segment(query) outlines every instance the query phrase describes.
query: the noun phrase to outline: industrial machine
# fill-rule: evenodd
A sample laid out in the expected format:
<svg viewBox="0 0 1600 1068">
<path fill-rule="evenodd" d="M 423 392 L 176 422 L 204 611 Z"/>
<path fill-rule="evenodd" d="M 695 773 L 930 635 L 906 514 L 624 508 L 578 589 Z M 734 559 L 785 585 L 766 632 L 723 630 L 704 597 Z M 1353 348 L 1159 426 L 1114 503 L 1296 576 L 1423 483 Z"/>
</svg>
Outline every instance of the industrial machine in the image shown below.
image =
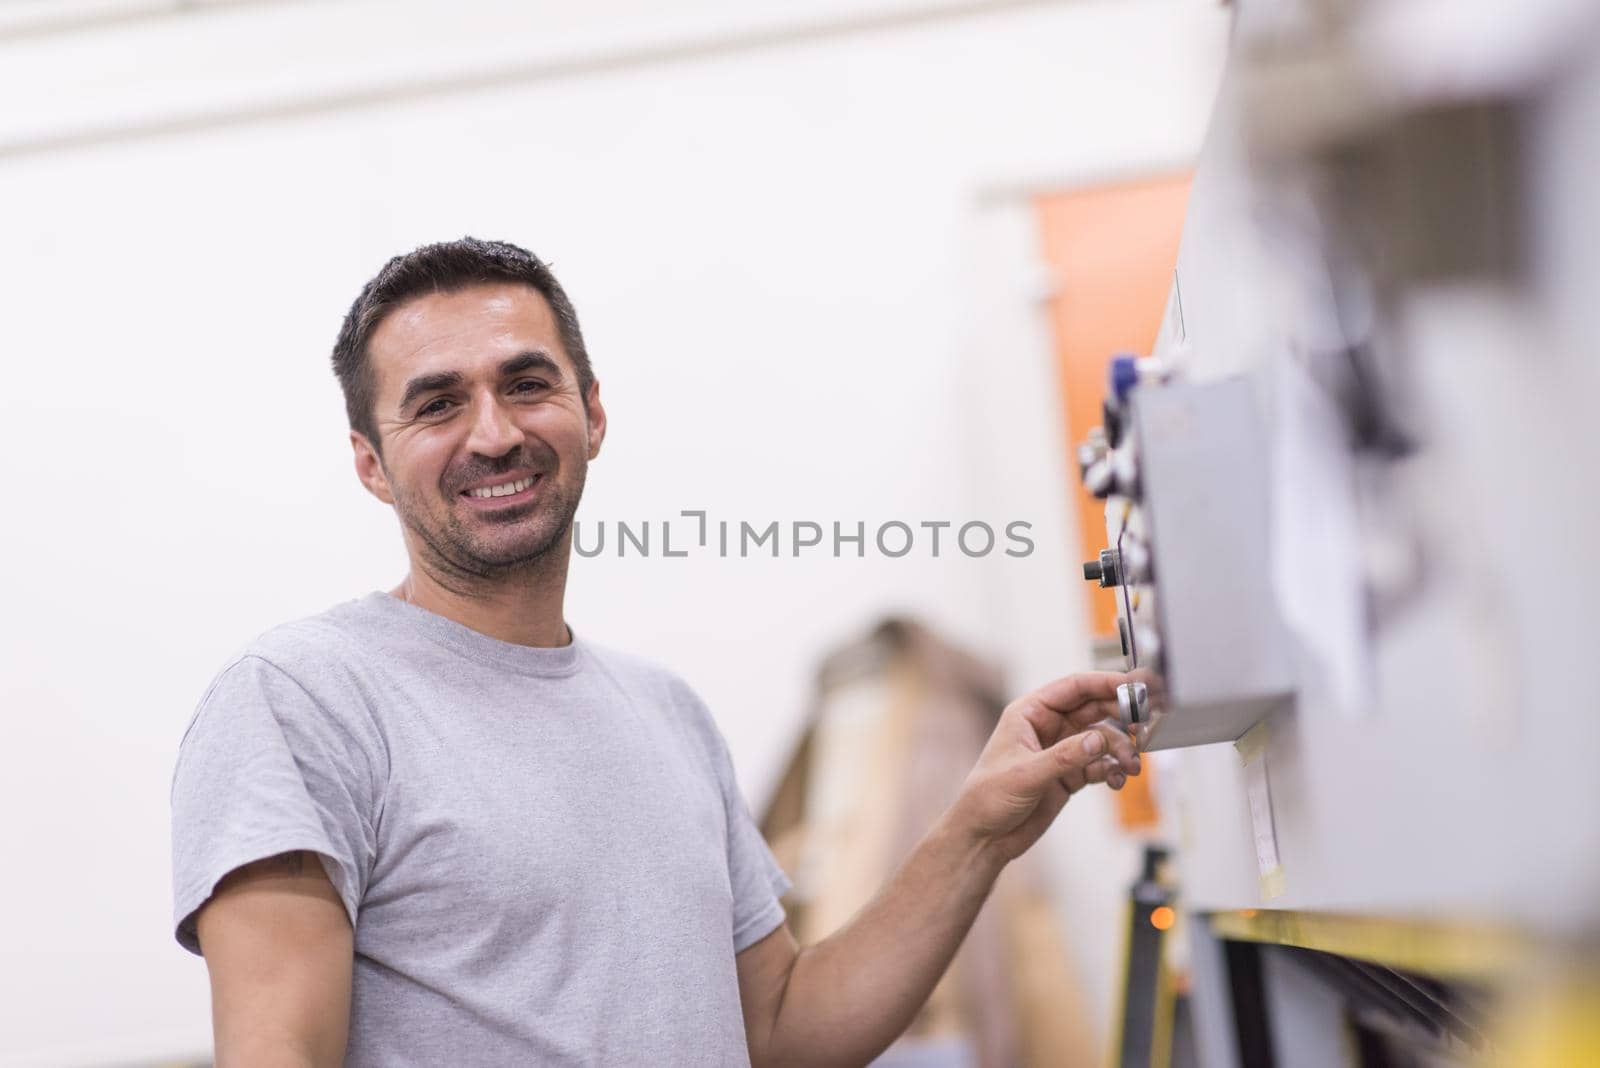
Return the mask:
<svg viewBox="0 0 1600 1068">
<path fill-rule="evenodd" d="M 1268 1065 L 1600 1064 L 1600 675 L 1591 666 L 1600 623 L 1600 353 L 1600 196 L 1600 8 L 1566 0 L 1380 3 L 1240 0 L 1230 65 L 1195 182 L 1165 322 L 1151 354 L 1112 361 L 1103 428 L 1078 449 L 1085 485 L 1106 501 L 1107 541 L 1084 578 L 1117 591 L 1123 658 L 1135 677 L 1120 693 L 1121 717 L 1169 774 L 1168 828 L 1181 910 L 1193 1015 L 1187 1055 L 1210 1068 Z"/>
</svg>

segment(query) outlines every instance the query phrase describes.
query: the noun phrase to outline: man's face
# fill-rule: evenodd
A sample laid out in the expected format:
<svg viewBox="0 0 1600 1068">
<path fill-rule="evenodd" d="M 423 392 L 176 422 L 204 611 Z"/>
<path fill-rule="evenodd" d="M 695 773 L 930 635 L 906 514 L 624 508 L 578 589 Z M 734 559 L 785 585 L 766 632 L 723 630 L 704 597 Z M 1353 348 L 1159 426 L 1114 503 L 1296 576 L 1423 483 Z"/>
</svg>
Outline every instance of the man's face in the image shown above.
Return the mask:
<svg viewBox="0 0 1600 1068">
<path fill-rule="evenodd" d="M 383 455 L 358 432 L 351 431 L 358 474 L 371 492 L 397 509 L 414 553 L 460 577 L 491 578 L 509 573 L 565 547 L 590 460 L 597 456 L 606 426 L 596 384 L 584 397 L 547 301 L 533 288 L 509 283 L 477 286 L 453 293 L 422 295 L 398 307 L 381 322 L 368 347 L 375 388 L 374 415 Z"/>
</svg>

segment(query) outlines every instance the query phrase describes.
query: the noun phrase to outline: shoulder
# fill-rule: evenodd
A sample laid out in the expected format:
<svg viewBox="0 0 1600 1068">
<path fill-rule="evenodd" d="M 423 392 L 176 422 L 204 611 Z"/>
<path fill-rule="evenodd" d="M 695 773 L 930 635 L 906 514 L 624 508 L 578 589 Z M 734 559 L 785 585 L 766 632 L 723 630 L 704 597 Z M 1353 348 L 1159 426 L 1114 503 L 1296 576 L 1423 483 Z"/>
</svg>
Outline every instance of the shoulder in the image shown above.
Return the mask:
<svg viewBox="0 0 1600 1068">
<path fill-rule="evenodd" d="M 344 602 L 320 613 L 274 626 L 247 643 L 221 672 L 219 677 L 239 671 L 275 672 L 293 681 L 314 698 L 326 696 L 342 701 L 353 692 L 369 690 L 373 666 L 381 660 L 390 626 L 373 594 L 363 598 Z"/>
<path fill-rule="evenodd" d="M 267 712 L 277 721 L 314 719 L 347 722 L 367 718 L 370 687 L 364 680 L 366 664 L 372 657 L 352 611 L 361 601 L 344 604 L 319 614 L 275 626 L 238 649 L 213 678 L 199 702 L 183 738 L 186 743 L 202 721 L 219 719 L 234 720 Z"/>
<path fill-rule="evenodd" d="M 363 618 L 371 613 L 363 599 L 343 603 L 321 613 L 281 624 L 257 636 L 242 649 L 235 661 L 252 658 L 269 664 L 285 674 L 298 679 L 346 671 L 371 655 L 376 634 L 374 625 Z"/>
</svg>

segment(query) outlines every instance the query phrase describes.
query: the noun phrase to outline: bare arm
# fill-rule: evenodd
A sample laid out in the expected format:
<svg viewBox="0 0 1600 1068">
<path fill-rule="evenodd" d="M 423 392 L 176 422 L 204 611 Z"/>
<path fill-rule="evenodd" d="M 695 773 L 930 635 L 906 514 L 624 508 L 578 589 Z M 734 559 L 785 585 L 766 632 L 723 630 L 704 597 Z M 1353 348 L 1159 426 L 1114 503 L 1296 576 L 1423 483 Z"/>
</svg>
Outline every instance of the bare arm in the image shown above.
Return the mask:
<svg viewBox="0 0 1600 1068">
<path fill-rule="evenodd" d="M 296 851 L 242 866 L 225 877 L 198 915 L 197 931 L 211 980 L 217 1068 L 331 1068 L 342 1063 L 347 1042 L 353 961 L 353 932 L 344 908 L 317 855 Z"/>
<path fill-rule="evenodd" d="M 759 1066 L 866 1064 L 907 1028 L 947 967 L 1006 863 L 1033 845 L 1075 791 L 1097 781 L 1119 789 L 1140 766 L 1132 741 L 1113 727 L 1092 726 L 1115 712 L 1115 687 L 1125 676 L 1100 673 L 1074 676 L 1044 687 L 1008 706 L 958 798 L 882 890 L 849 924 L 817 945 L 801 949 L 786 925 L 739 955 L 738 970 L 752 1064 Z"/>
</svg>

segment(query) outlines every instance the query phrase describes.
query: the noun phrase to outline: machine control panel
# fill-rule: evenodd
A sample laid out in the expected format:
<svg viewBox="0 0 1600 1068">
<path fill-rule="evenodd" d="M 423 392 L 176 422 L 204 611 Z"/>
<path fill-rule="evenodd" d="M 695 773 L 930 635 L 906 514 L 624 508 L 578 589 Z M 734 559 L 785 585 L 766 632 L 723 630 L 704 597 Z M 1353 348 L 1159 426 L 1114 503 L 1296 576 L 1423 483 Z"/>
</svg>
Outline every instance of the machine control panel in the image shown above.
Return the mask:
<svg viewBox="0 0 1600 1068">
<path fill-rule="evenodd" d="M 1104 428 L 1079 447 L 1078 458 L 1085 484 L 1106 502 L 1108 546 L 1082 568 L 1085 580 L 1117 591 L 1120 639 L 1126 668 L 1137 678 L 1119 690 L 1119 716 L 1146 748 L 1157 749 L 1235 740 L 1293 693 L 1291 658 L 1270 585 L 1265 433 L 1251 382 L 1244 377 L 1197 383 L 1168 375 L 1152 362 L 1119 357 L 1112 365 Z"/>
</svg>

